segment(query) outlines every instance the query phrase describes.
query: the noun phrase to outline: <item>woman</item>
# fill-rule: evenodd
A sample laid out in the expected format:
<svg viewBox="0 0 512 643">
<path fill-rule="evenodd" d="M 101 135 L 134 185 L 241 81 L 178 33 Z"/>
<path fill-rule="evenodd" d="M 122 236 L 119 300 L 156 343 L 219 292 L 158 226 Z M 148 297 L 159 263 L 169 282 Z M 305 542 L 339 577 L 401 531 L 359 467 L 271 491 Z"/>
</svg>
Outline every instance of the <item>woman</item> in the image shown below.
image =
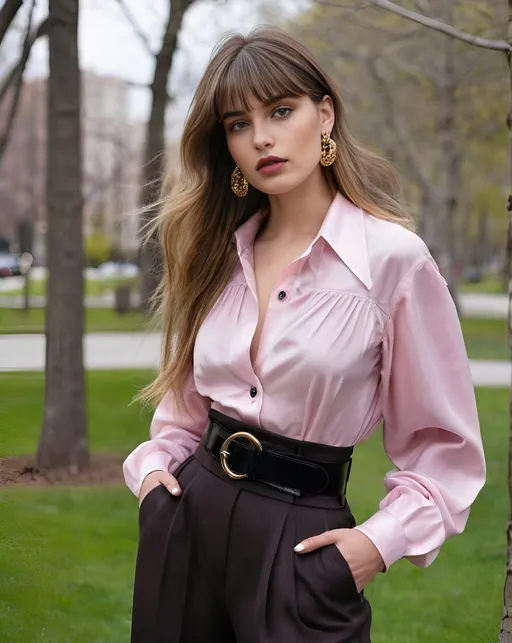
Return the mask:
<svg viewBox="0 0 512 643">
<path fill-rule="evenodd" d="M 160 373 L 144 397 L 157 403 L 150 439 L 131 452 L 124 465 L 126 483 L 140 501 L 140 534 L 134 589 L 132 643 L 258 643 L 369 643 L 371 611 L 363 590 L 376 575 L 404 556 L 420 567 L 432 563 L 445 539 L 463 531 L 473 501 L 484 483 L 485 465 L 473 388 L 460 326 L 445 283 L 423 242 L 410 230 L 411 220 L 401 204 L 395 175 L 388 163 L 358 146 L 349 131 L 339 91 L 306 49 L 283 32 L 261 27 L 246 37 L 235 34 L 221 41 L 196 91 L 182 137 L 182 178 L 170 197 L 163 198 L 159 226 L 165 261 L 162 300 L 164 339 Z M 374 432 L 384 417 L 384 449 L 395 467 L 385 478 L 387 493 L 375 514 L 357 527 L 345 497 L 353 447 Z"/>
</svg>

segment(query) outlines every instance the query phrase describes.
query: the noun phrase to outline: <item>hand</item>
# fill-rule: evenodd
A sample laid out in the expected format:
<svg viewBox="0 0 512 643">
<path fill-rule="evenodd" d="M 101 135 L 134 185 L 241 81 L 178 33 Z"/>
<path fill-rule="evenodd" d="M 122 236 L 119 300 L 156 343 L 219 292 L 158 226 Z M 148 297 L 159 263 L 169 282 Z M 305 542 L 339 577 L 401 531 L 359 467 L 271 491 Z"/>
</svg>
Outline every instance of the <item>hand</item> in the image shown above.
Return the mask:
<svg viewBox="0 0 512 643">
<path fill-rule="evenodd" d="M 158 470 L 148 474 L 144 479 L 139 492 L 139 507 L 140 507 L 145 496 L 160 483 L 167 488 L 168 491 L 174 496 L 179 496 L 182 492 L 179 484 L 175 477 L 166 471 Z"/>
<path fill-rule="evenodd" d="M 359 592 L 381 571 L 386 567 L 379 552 L 371 540 L 363 533 L 355 529 L 335 529 L 304 540 L 295 547 L 295 551 L 301 554 L 307 553 L 330 544 L 335 544 L 348 564 Z"/>
</svg>

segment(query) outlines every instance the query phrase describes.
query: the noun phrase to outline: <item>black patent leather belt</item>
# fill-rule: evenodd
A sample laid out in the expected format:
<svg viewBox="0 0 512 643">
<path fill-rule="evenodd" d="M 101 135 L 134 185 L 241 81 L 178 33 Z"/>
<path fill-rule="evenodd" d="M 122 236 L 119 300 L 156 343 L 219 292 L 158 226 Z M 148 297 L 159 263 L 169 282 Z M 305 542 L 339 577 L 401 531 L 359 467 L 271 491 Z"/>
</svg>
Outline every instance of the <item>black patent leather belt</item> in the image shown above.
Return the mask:
<svg viewBox="0 0 512 643">
<path fill-rule="evenodd" d="M 245 479 L 266 483 L 284 492 L 298 496 L 305 495 L 339 495 L 343 506 L 352 462 L 353 447 L 335 447 L 287 438 L 236 420 L 213 410 L 209 413 L 209 424 L 201 442 L 204 447 L 211 455 L 219 460 L 225 474 L 234 480 Z"/>
</svg>

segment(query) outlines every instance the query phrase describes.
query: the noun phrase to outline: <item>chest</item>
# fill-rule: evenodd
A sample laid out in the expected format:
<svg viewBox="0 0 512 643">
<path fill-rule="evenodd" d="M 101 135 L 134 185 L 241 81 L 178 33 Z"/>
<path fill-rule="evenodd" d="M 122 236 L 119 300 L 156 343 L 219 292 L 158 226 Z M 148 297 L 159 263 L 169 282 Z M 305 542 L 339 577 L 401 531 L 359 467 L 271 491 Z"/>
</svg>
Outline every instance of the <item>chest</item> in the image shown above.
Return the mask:
<svg viewBox="0 0 512 643">
<path fill-rule="evenodd" d="M 196 382 L 212 381 L 226 378 L 246 393 L 255 376 L 262 382 L 287 382 L 289 395 L 301 395 L 296 388 L 296 375 L 309 383 L 317 377 L 329 382 L 358 381 L 378 367 L 386 315 L 368 296 L 367 291 L 350 270 L 327 245 L 320 253 L 316 246 L 309 255 L 305 244 L 277 248 L 258 244 L 242 256 L 234 271 L 231 283 L 226 287 L 201 327 L 196 340 L 194 359 Z"/>
<path fill-rule="evenodd" d="M 285 292 L 279 290 L 280 284 L 294 260 L 304 252 L 308 245 L 309 241 L 305 240 L 290 244 L 280 244 L 264 242 L 255 245 L 253 251 L 253 262 L 256 294 L 258 306 L 258 314 L 256 328 L 252 338 L 250 350 L 251 360 L 253 365 L 256 360 L 262 332 L 266 317 L 270 298 L 274 296 L 282 299 L 287 296 Z"/>
</svg>

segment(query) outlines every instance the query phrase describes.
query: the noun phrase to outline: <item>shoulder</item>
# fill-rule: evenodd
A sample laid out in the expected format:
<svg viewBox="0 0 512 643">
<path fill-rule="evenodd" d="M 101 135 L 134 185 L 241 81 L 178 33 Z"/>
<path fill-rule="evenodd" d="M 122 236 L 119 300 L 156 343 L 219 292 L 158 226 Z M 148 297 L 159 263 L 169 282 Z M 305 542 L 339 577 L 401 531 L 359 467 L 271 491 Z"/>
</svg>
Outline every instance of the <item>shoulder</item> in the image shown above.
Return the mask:
<svg viewBox="0 0 512 643">
<path fill-rule="evenodd" d="M 378 299 L 389 302 L 400 285 L 408 276 L 423 265 L 429 265 L 437 271 L 437 267 L 425 242 L 414 232 L 396 223 L 383 220 L 367 214 L 365 218 L 365 225 L 368 259 L 373 282 Z"/>
<path fill-rule="evenodd" d="M 424 241 L 414 232 L 399 224 L 377 218 L 366 213 L 365 222 L 367 249 L 371 270 L 392 269 L 403 275 L 422 262 L 432 260 L 430 252 Z"/>
<path fill-rule="evenodd" d="M 370 258 L 386 262 L 391 262 L 401 266 L 405 269 L 410 268 L 419 262 L 431 258 L 430 252 L 425 243 L 416 233 L 396 223 L 383 220 L 367 214 L 365 220 L 367 245 Z"/>
</svg>

